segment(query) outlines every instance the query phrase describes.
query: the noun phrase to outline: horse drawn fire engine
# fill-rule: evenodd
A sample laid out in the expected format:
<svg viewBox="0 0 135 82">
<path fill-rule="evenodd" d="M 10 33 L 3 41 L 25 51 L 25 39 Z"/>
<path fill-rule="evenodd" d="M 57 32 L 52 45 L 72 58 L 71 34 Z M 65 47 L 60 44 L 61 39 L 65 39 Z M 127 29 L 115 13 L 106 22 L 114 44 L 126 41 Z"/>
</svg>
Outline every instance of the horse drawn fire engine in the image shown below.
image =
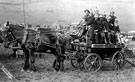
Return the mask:
<svg viewBox="0 0 135 82">
<path fill-rule="evenodd" d="M 124 66 L 126 62 L 126 60 L 125 55 L 123 51 L 124 45 L 120 43 L 116 44 L 91 44 L 91 46 L 88 46 L 86 42 L 76 41 L 74 41 L 70 44 L 73 45 L 75 48 L 76 49 L 72 51 L 72 49 L 69 54 L 72 54 L 71 61 L 72 66 L 75 68 L 80 69 L 85 68 L 85 70 L 90 71 L 91 71 L 95 72 L 99 70 L 103 64 L 103 61 L 106 60 L 111 61 L 113 63 L 114 67 L 115 70 L 124 67 Z"/>
</svg>

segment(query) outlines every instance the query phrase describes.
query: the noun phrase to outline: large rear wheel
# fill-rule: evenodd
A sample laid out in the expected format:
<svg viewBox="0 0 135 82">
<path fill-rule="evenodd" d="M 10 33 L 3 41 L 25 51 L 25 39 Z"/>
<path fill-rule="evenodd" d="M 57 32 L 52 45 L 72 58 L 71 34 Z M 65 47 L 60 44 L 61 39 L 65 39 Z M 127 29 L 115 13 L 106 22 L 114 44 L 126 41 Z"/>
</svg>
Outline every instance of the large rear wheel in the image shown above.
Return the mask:
<svg viewBox="0 0 135 82">
<path fill-rule="evenodd" d="M 101 57 L 97 54 L 93 53 L 89 53 L 91 54 L 87 54 L 89 55 L 85 58 L 84 62 L 84 66 L 86 71 L 95 72 L 96 72 L 100 69 L 102 65 L 102 61 Z"/>
<path fill-rule="evenodd" d="M 116 52 L 115 52 L 112 58 L 112 62 L 115 68 L 115 70 L 119 70 L 119 69 L 123 68 L 126 62 L 126 60 L 123 52 L 119 51 L 118 51 Z"/>
</svg>

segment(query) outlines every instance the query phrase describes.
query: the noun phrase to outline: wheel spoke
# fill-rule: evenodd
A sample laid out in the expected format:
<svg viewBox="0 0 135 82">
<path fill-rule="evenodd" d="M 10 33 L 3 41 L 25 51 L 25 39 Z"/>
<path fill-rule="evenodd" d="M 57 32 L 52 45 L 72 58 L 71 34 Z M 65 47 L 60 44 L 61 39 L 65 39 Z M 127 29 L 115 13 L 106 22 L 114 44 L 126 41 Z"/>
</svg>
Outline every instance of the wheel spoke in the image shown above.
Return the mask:
<svg viewBox="0 0 135 82">
<path fill-rule="evenodd" d="M 101 62 L 102 61 L 98 60 L 94 63 L 94 67 L 98 69 L 101 65 L 100 66 Z"/>
</svg>

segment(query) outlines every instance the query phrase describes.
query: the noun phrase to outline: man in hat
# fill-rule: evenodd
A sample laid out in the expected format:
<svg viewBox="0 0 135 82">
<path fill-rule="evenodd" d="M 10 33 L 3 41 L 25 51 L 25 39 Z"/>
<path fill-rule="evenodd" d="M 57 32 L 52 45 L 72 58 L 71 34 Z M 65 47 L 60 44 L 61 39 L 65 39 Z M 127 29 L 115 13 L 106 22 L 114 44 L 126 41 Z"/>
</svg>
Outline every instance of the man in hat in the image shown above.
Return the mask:
<svg viewBox="0 0 135 82">
<path fill-rule="evenodd" d="M 120 31 L 118 23 L 118 19 L 115 19 L 114 26 L 114 32 L 119 33 L 120 33 Z"/>
<path fill-rule="evenodd" d="M 88 26 L 92 24 L 94 20 L 93 14 L 92 16 L 90 12 L 87 8 L 86 10 L 84 10 L 85 15 L 82 19 L 78 25 L 84 25 Z"/>
<path fill-rule="evenodd" d="M 114 29 L 113 29 L 115 34 L 114 37 L 115 43 L 118 43 L 116 42 L 121 43 L 120 36 L 119 38 L 120 31 L 118 23 L 118 19 L 115 19 L 114 25 Z"/>
<path fill-rule="evenodd" d="M 100 44 L 98 43 L 103 43 L 103 36 L 102 32 L 103 28 L 103 17 L 104 16 L 100 15 L 101 16 L 95 15 L 95 20 L 92 26 L 94 28 L 95 32 L 95 43 Z"/>
<path fill-rule="evenodd" d="M 85 15 L 79 24 L 79 25 L 83 25 L 84 26 L 84 30 L 82 34 L 82 36 L 85 36 L 88 30 L 88 38 L 89 42 L 88 40 L 87 43 L 91 43 L 93 42 L 89 40 L 92 40 L 94 36 L 94 29 L 93 28 L 89 28 L 89 26 L 93 24 L 94 20 L 94 16 L 92 16 L 91 17 L 90 12 L 87 8 L 86 10 L 84 10 Z M 87 44 L 89 45 L 91 44 Z"/>
<path fill-rule="evenodd" d="M 90 9 L 90 16 L 93 16 L 94 18 L 94 14 L 92 9 Z"/>
<path fill-rule="evenodd" d="M 100 31 L 101 36 L 101 40 L 100 40 L 102 44 L 108 43 L 109 41 L 108 40 L 108 36 L 107 38 L 108 34 L 107 35 L 108 26 L 104 24 L 108 23 L 107 22 L 106 17 L 105 19 L 105 15 L 101 14 L 100 15 L 100 20 L 101 26 L 100 24 L 101 29 L 101 33 Z"/>
<path fill-rule="evenodd" d="M 110 18 L 107 18 L 105 13 L 103 16 L 103 26 L 105 35 L 106 41 L 107 43 L 111 43 L 110 40 L 110 27 L 109 29 L 110 26 L 110 22 L 109 24 Z"/>
<path fill-rule="evenodd" d="M 115 32 L 116 34 L 115 23 L 115 19 L 117 18 L 113 19 L 112 19 L 110 15 L 108 18 L 109 19 L 109 23 L 110 35 L 110 39 L 111 43 L 116 44 L 116 35 Z"/>
<path fill-rule="evenodd" d="M 109 22 L 113 28 L 116 17 L 117 18 L 114 14 L 116 13 L 112 10 L 111 9 L 110 13 L 109 17 L 110 15 L 110 21 Z"/>
<path fill-rule="evenodd" d="M 98 8 L 96 6 L 95 15 L 99 15 L 98 16 L 100 15 L 99 12 Z"/>
</svg>

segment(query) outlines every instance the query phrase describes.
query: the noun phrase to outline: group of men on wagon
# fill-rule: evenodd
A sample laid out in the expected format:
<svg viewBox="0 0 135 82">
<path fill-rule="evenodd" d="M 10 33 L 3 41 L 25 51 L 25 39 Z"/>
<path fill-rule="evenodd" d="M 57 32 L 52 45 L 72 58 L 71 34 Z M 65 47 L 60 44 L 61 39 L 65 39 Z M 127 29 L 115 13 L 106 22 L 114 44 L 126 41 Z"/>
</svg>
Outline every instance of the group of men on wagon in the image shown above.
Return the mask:
<svg viewBox="0 0 135 82">
<path fill-rule="evenodd" d="M 110 15 L 108 16 L 105 14 L 99 14 L 99 12 L 97 9 L 94 14 L 92 11 L 91 9 L 91 11 L 87 9 L 85 10 L 84 11 L 85 15 L 82 19 L 78 25 L 79 27 L 80 25 L 84 27 L 83 30 L 82 37 L 85 36 L 87 36 L 87 45 L 96 44 L 107 44 L 105 43 L 117 44 L 120 40 L 118 39 L 118 35 L 120 32 L 119 26 L 118 24 L 118 20 L 116 16 L 115 17 L 115 13 L 114 11 L 110 11 Z"/>
</svg>

